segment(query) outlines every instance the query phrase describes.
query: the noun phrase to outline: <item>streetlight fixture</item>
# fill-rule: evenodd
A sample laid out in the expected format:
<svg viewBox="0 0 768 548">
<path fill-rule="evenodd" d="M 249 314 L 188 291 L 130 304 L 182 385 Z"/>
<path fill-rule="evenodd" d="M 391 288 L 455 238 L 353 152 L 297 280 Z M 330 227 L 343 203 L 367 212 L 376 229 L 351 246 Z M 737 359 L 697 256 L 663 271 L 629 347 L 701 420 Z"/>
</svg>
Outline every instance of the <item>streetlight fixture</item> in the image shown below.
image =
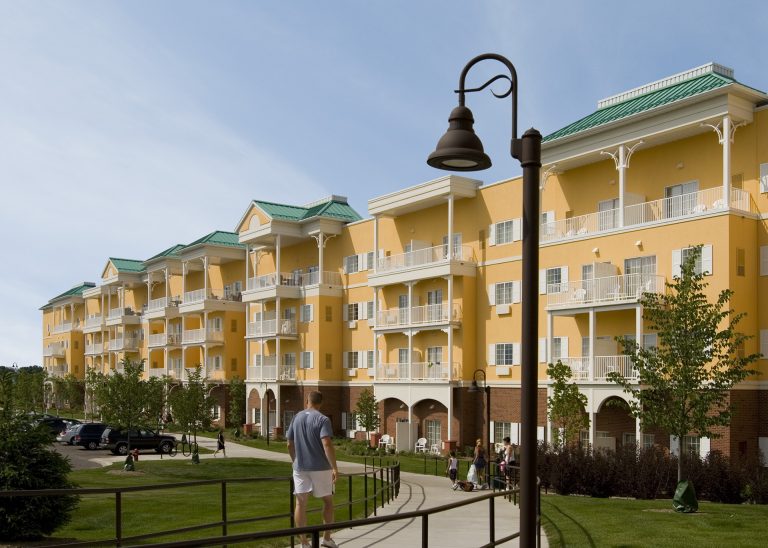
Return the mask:
<svg viewBox="0 0 768 548">
<path fill-rule="evenodd" d="M 485 426 L 487 437 L 486 473 L 486 480 L 489 485 L 493 485 L 490 472 L 491 472 L 491 467 L 490 465 L 492 452 L 491 448 L 490 415 L 491 399 L 491 392 L 490 387 L 487 382 L 486 372 L 481 369 L 476 369 L 473 374 L 473 380 L 468 392 L 475 393 L 480 391 L 477 380 L 478 373 L 482 376 L 483 386 L 483 390 L 485 394 L 486 401 Z"/>
<path fill-rule="evenodd" d="M 513 64 L 503 56 L 496 54 L 482 54 L 470 60 L 461 72 L 458 91 L 459 104 L 449 115 L 449 128 L 427 160 L 429 166 L 450 171 L 476 171 L 491 167 L 491 160 L 484 152 L 482 143 L 473 130 L 474 119 L 471 112 L 465 105 L 465 94 L 483 90 L 497 80 L 507 80 L 510 84 L 509 90 L 502 94 L 492 93 L 498 98 L 512 97 L 512 115 L 511 156 L 519 161 L 523 171 L 522 327 L 521 348 L 521 410 L 522 420 L 520 453 L 521 457 L 520 546 L 535 547 L 537 526 L 536 447 L 538 371 L 537 355 L 538 315 L 539 178 L 541 163 L 541 134 L 533 128 L 526 131 L 521 138 L 517 138 L 517 75 Z M 477 88 L 465 89 L 466 75 L 474 65 L 483 60 L 496 60 L 507 67 L 510 76 L 499 74 Z"/>
</svg>

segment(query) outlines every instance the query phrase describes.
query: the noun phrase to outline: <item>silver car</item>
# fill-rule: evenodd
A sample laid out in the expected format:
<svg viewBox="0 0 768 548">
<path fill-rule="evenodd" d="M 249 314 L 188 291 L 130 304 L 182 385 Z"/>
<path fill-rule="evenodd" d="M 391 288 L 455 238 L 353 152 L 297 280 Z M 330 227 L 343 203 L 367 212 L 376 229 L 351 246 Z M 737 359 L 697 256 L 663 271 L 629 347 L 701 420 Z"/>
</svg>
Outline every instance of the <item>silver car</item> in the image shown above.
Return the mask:
<svg viewBox="0 0 768 548">
<path fill-rule="evenodd" d="M 69 445 L 73 445 L 73 438 L 79 431 L 82 425 L 83 424 L 73 424 L 68 427 L 67 430 L 60 433 L 56 436 L 56 440 Z"/>
</svg>

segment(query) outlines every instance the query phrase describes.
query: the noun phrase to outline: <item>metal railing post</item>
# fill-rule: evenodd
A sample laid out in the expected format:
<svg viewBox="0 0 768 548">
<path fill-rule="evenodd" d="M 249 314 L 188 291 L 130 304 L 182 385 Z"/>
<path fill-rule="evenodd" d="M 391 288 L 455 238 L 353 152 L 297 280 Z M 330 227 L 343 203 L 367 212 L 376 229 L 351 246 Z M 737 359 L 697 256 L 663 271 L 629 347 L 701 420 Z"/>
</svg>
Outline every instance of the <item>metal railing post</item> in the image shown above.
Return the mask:
<svg viewBox="0 0 768 548">
<path fill-rule="evenodd" d="M 376 471 L 374 467 L 372 475 L 373 479 L 373 515 L 376 516 L 377 514 L 377 484 Z"/>
<path fill-rule="evenodd" d="M 227 536 L 227 498 L 226 481 L 221 481 L 221 505 L 222 527 L 222 536 Z"/>
<path fill-rule="evenodd" d="M 368 479 L 367 468 L 364 474 L 364 513 L 365 517 L 368 517 Z"/>
<path fill-rule="evenodd" d="M 121 493 L 122 492 L 118 491 L 114 494 L 116 495 L 115 502 L 115 526 L 116 546 L 121 546 L 122 532 L 121 505 L 122 507 L 121 498 Z"/>
<path fill-rule="evenodd" d="M 424 514 L 422 518 L 422 548 L 428 548 L 428 514 Z"/>
<path fill-rule="evenodd" d="M 289 483 L 289 511 L 290 515 L 289 519 L 290 527 L 293 528 L 295 527 L 295 504 L 294 485 L 294 481 L 291 476 Z M 291 548 L 293 548 L 295 539 L 294 536 L 291 536 Z"/>
<path fill-rule="evenodd" d="M 353 504 L 352 502 L 353 498 L 353 493 L 352 478 L 351 474 L 348 478 L 348 513 L 350 522 L 353 518 Z"/>
<path fill-rule="evenodd" d="M 493 545 L 495 541 L 495 497 L 491 497 L 489 500 L 489 534 L 490 544 Z"/>
<path fill-rule="evenodd" d="M 381 488 L 381 505 L 383 509 L 385 505 L 386 504 L 385 500 L 385 496 L 386 492 L 384 481 L 384 469 L 380 466 L 379 472 L 380 476 Z"/>
</svg>

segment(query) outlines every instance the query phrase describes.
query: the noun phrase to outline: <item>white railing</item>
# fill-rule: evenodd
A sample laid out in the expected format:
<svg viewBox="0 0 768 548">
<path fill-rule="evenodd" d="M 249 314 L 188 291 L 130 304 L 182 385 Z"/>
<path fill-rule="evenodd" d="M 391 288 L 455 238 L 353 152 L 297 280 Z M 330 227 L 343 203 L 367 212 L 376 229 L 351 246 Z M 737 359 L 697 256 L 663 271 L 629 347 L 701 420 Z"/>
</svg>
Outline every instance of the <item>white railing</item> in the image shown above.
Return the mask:
<svg viewBox="0 0 768 548">
<path fill-rule="evenodd" d="M 291 381 L 296 380 L 296 365 L 292 364 L 277 364 L 273 356 L 264 356 L 264 363 L 261 365 L 252 365 L 247 368 L 247 380 L 258 381 L 275 381 L 279 380 L 286 381 Z"/>
<path fill-rule="evenodd" d="M 182 304 L 195 304 L 204 302 L 206 300 L 216 300 L 237 301 L 241 300 L 240 294 L 230 291 L 225 291 L 221 289 L 213 289 L 209 288 L 206 292 L 205 288 L 201 289 L 185 292 L 182 300 Z"/>
<path fill-rule="evenodd" d="M 46 357 L 60 356 L 64 356 L 66 349 L 63 342 L 59 342 L 57 343 L 50 343 L 44 348 L 43 355 Z"/>
<path fill-rule="evenodd" d="M 167 343 L 167 336 L 164 332 L 159 334 L 150 334 L 148 338 L 148 347 L 154 347 L 165 346 Z"/>
<path fill-rule="evenodd" d="M 392 256 L 378 258 L 377 273 L 383 273 L 409 269 L 416 267 L 446 263 L 452 261 L 473 261 L 473 252 L 472 247 L 468 245 L 456 246 L 445 246 L 441 245 L 432 247 L 420 249 Z"/>
<path fill-rule="evenodd" d="M 256 290 L 276 287 L 278 285 L 299 287 L 301 283 L 301 277 L 290 273 L 271 273 L 255 277 L 249 278 L 246 285 L 247 290 Z"/>
<path fill-rule="evenodd" d="M 715 187 L 696 192 L 625 206 L 624 211 L 624 227 L 629 227 L 666 221 L 726 209 L 722 187 Z M 618 208 L 540 224 L 540 242 L 542 243 L 592 234 L 620 228 Z M 753 202 L 749 193 L 741 189 L 731 189 L 729 208 L 741 211 L 754 212 Z"/>
<path fill-rule="evenodd" d="M 161 298 L 155 299 L 150 300 L 147 305 L 147 311 L 150 312 L 162 310 L 168 305 L 169 298 L 165 297 Z"/>
<path fill-rule="evenodd" d="M 551 284 L 547 286 L 547 307 L 573 306 L 596 304 L 608 304 L 629 301 L 636 301 L 645 293 L 665 293 L 665 280 L 663 276 L 652 274 L 628 274 L 586 280 L 570 281 L 557 284 Z"/>
<path fill-rule="evenodd" d="M 54 326 L 51 333 L 58 334 L 71 331 L 73 326 L 73 322 L 63 322 Z"/>
<path fill-rule="evenodd" d="M 108 346 L 109 350 L 115 351 L 124 350 L 138 350 L 140 341 L 138 337 L 118 337 L 109 341 Z"/>
<path fill-rule="evenodd" d="M 67 375 L 68 369 L 68 364 L 60 364 L 58 365 L 50 365 L 46 366 L 46 370 L 50 376 L 59 377 L 63 377 Z"/>
<path fill-rule="evenodd" d="M 452 368 L 448 363 L 413 362 L 409 365 L 408 363 L 381 363 L 376 366 L 376 382 L 409 381 L 441 382 L 451 380 L 459 377 L 459 364 L 454 363 Z"/>
<path fill-rule="evenodd" d="M 438 304 L 428 305 L 410 308 L 411 315 L 409 324 L 407 308 L 396 308 L 378 311 L 376 321 L 376 328 L 407 326 L 412 325 L 439 324 L 461 320 L 461 307 L 458 303 L 454 303 L 450 308 L 447 302 Z M 454 312 L 450 313 L 451 307 Z"/>
<path fill-rule="evenodd" d="M 297 325 L 295 320 L 289 319 L 283 319 L 279 320 L 273 319 L 265 319 L 257 322 L 252 322 L 247 325 L 247 336 L 255 337 L 262 336 L 291 335 L 296 335 L 297 331 Z"/>
<path fill-rule="evenodd" d="M 104 347 L 104 343 L 94 343 L 90 344 L 86 344 L 85 349 L 85 354 L 99 354 L 103 353 Z"/>
<path fill-rule="evenodd" d="M 593 360 L 588 357 L 567 357 L 561 358 L 562 362 L 567 364 L 571 368 L 573 381 L 605 381 L 609 372 L 616 372 L 622 375 L 626 378 L 636 380 L 638 376 L 629 357 L 624 355 L 618 355 L 616 356 L 595 356 Z M 590 367 L 591 365 L 593 374 L 590 379 Z"/>
<path fill-rule="evenodd" d="M 320 271 L 304 273 L 301 276 L 301 285 L 302 287 L 320 284 L 340 287 L 342 284 L 341 274 L 339 272 L 327 271 L 322 272 L 322 278 L 320 275 Z"/>
<path fill-rule="evenodd" d="M 156 377 L 162 377 L 167 374 L 165 368 L 150 368 L 147 370 L 149 378 Z"/>
<path fill-rule="evenodd" d="M 200 328 L 202 329 L 185 330 L 182 334 L 182 344 L 189 344 L 209 342 L 224 342 L 224 336 L 222 331 L 215 331 L 210 329 Z"/>
<path fill-rule="evenodd" d="M 102 315 L 92 315 L 87 317 L 85 321 L 85 327 L 88 328 L 99 327 L 103 325 L 104 319 Z"/>
</svg>

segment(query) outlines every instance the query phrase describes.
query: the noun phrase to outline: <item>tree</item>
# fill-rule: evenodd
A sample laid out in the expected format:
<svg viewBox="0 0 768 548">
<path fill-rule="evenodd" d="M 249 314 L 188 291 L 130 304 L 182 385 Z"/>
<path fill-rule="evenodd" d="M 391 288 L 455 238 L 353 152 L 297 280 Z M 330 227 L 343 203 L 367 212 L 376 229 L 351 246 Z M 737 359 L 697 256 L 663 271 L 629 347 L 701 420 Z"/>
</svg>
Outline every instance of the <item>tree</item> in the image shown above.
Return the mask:
<svg viewBox="0 0 768 548">
<path fill-rule="evenodd" d="M 243 380 L 236 376 L 230 382 L 229 398 L 230 396 L 229 422 L 236 426 L 238 433 L 240 427 L 245 421 L 246 388 L 245 383 Z"/>
<path fill-rule="evenodd" d="M 370 431 L 377 429 L 380 424 L 380 417 L 378 413 L 378 404 L 376 400 L 372 389 L 366 388 L 361 392 L 356 404 L 356 413 L 357 421 L 367 433 L 369 439 L 370 437 Z"/>
<path fill-rule="evenodd" d="M 70 373 L 63 378 L 61 389 L 63 398 L 67 403 L 69 409 L 79 408 L 83 406 L 84 400 L 84 389 L 83 382 L 78 379 L 74 374 Z"/>
<path fill-rule="evenodd" d="M 552 380 L 552 395 L 548 399 L 548 409 L 550 420 L 553 426 L 553 437 L 556 445 L 563 446 L 574 442 L 578 442 L 580 431 L 589 427 L 590 421 L 584 410 L 588 402 L 586 395 L 580 392 L 577 385 L 570 381 L 572 374 L 571 368 L 560 360 L 553 364 L 548 364 L 547 373 Z"/>
<path fill-rule="evenodd" d="M 6 369 L 0 372 L 0 396 L 2 403 L 0 410 L 0 484 L 0 490 L 68 489 L 76 486 L 67 479 L 71 466 L 68 459 L 52 449 L 50 443 L 50 434 L 45 426 L 34 426 L 27 415 L 15 405 L 17 401 L 16 387 L 18 376 Z M 48 497 L 0 497 L 0 541 L 33 540 L 52 533 L 70 521 L 71 515 L 78 503 L 77 496 L 52 496 Z"/>
<path fill-rule="evenodd" d="M 116 371 L 108 376 L 103 377 L 96 390 L 95 396 L 104 422 L 115 428 L 128 431 L 128 447 L 130 451 L 130 432 L 140 426 L 151 424 L 156 424 L 155 408 L 149 404 L 150 384 L 142 379 L 142 374 L 144 367 L 144 360 L 136 362 L 126 358 L 122 360 L 123 372 Z"/>
<path fill-rule="evenodd" d="M 85 418 L 92 421 L 96 420 L 99 415 L 98 399 L 97 394 L 102 388 L 105 376 L 94 368 L 88 368 L 86 372 L 85 381 L 85 392 L 84 396 Z"/>
<path fill-rule="evenodd" d="M 16 372 L 15 389 L 15 400 L 17 403 L 17 408 L 22 411 L 29 412 L 35 411 L 39 407 L 41 412 L 45 412 L 45 404 L 44 385 L 46 374 L 44 369 L 38 366 L 22 367 Z"/>
<path fill-rule="evenodd" d="M 746 314 L 728 309 L 733 290 L 725 289 L 720 292 L 715 302 L 709 302 L 705 294 L 706 287 L 700 267 L 701 246 L 696 246 L 681 266 L 681 274 L 666 284 L 667 294 L 645 293 L 640 300 L 649 329 L 657 333 L 657 346 L 644 348 L 636 341 L 625 338 L 616 338 L 623 346 L 623 352 L 631 359 L 638 376 L 637 382 L 618 373 L 609 373 L 608 378 L 622 387 L 633 399 L 630 403 L 630 411 L 634 417 L 639 418 L 643 428 L 658 426 L 680 440 L 691 433 L 708 438 L 720 437 L 714 427 L 729 425 L 731 415 L 728 393 L 735 385 L 756 372 L 748 367 L 760 354 L 743 355 L 743 344 L 749 337 L 737 331 L 736 327 Z M 682 480 L 682 459 L 678 459 L 678 481 Z"/>
<path fill-rule="evenodd" d="M 215 399 L 207 393 L 206 380 L 202 373 L 202 367 L 199 363 L 192 372 L 187 369 L 188 379 L 187 384 L 176 387 L 170 394 L 169 398 L 175 423 L 179 425 L 183 432 L 191 432 L 195 443 L 197 431 L 210 428 L 212 421 L 212 409 L 215 403 Z"/>
</svg>

